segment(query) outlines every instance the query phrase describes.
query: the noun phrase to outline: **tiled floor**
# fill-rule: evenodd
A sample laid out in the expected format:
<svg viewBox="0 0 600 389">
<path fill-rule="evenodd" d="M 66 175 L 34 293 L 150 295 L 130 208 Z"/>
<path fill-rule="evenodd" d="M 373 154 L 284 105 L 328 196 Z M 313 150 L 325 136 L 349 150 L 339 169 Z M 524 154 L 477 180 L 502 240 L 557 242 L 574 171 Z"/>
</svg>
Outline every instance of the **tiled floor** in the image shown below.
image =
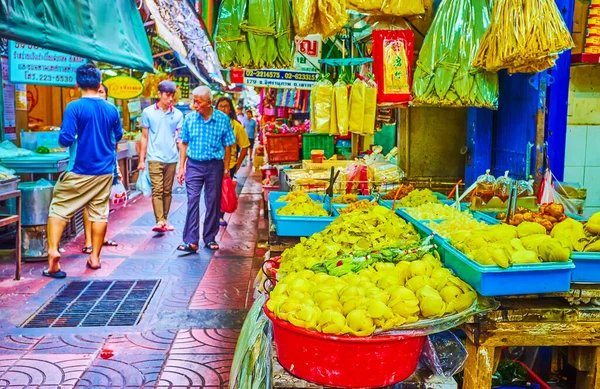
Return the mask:
<svg viewBox="0 0 600 389">
<path fill-rule="evenodd" d="M 118 242 L 119 247 L 103 248 L 103 265 L 101 270 L 93 271 L 85 267 L 86 256 L 81 253 L 82 237 L 67 245 L 61 260 L 62 267 L 68 274 L 67 280 L 53 280 L 40 276 L 45 263 L 27 263 L 23 265 L 23 280 L 13 281 L 14 266 L 10 258 L 0 261 L 0 389 L 36 389 L 197 388 L 227 388 L 231 363 L 240 327 L 252 300 L 251 286 L 260 262 L 256 257 L 265 253 L 256 247 L 259 225 L 264 228 L 261 215 L 262 196 L 258 177 L 240 178 L 239 210 L 229 217 L 229 227 L 222 228 L 219 238 L 221 249 L 215 253 L 203 249 L 197 254 L 181 256 L 177 253 L 186 213 L 185 192 L 175 195 L 171 221 L 176 228 L 175 232 L 159 235 L 149 231 L 154 222 L 149 199 L 141 198 L 111 216 L 108 237 Z M 135 279 L 161 279 L 160 284 L 138 326 L 131 327 L 114 327 L 30 329 L 20 328 L 21 324 L 61 289 L 66 282 L 91 278 L 112 280 Z"/>
</svg>

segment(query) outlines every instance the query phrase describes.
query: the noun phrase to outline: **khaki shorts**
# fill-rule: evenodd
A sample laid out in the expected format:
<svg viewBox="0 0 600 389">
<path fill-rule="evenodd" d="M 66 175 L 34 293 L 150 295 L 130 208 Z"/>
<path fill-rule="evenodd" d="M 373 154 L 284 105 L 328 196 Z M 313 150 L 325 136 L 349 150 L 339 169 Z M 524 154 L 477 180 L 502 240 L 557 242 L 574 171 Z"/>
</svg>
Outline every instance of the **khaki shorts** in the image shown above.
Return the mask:
<svg viewBox="0 0 600 389">
<path fill-rule="evenodd" d="M 54 188 L 53 199 L 49 211 L 49 217 L 56 218 L 68 223 L 78 210 L 84 207 L 88 209 L 90 222 L 107 222 L 109 214 L 109 199 L 111 191 L 113 178 L 112 174 L 96 176 L 86 175 L 82 175 L 71 172 L 65 172 L 60 178 Z"/>
</svg>

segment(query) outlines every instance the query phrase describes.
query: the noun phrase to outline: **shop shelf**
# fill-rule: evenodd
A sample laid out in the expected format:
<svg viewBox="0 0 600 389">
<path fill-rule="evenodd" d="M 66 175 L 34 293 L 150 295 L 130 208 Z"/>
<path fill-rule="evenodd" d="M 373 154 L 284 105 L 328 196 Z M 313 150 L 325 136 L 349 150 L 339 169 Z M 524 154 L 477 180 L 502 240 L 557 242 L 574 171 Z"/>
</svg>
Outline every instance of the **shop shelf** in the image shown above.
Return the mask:
<svg viewBox="0 0 600 389">
<path fill-rule="evenodd" d="M 315 133 L 306 133 L 302 135 L 302 140 L 303 160 L 311 160 L 311 150 L 323 150 L 326 160 L 332 157 L 334 153 L 334 135 Z"/>
</svg>

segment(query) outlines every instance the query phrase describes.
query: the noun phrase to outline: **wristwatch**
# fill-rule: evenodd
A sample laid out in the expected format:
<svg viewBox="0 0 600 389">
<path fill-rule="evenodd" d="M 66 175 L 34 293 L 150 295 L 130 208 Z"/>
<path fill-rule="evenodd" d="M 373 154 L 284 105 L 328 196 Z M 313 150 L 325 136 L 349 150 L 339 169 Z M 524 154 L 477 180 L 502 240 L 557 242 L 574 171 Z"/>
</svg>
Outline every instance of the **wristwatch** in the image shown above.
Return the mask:
<svg viewBox="0 0 600 389">
<path fill-rule="evenodd" d="M 225 169 L 224 172 L 224 173 L 228 173 L 231 171 L 229 169 Z"/>
</svg>

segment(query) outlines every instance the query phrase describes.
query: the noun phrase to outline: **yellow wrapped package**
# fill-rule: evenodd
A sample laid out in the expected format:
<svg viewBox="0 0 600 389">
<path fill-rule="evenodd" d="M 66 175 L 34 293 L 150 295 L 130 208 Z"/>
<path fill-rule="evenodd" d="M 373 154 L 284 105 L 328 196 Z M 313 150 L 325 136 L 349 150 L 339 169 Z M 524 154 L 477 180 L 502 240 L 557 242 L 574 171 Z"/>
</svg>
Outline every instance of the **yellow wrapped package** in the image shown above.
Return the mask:
<svg viewBox="0 0 600 389">
<path fill-rule="evenodd" d="M 325 39 L 336 34 L 348 21 L 347 6 L 346 0 L 317 0 L 318 4 L 319 18 L 321 26 L 320 32 L 324 40 Z"/>
<path fill-rule="evenodd" d="M 311 91 L 311 120 L 312 132 L 319 133 L 330 133 L 331 110 L 333 91 L 333 84 L 328 80 L 321 80 L 315 84 Z"/>
<path fill-rule="evenodd" d="M 316 16 L 317 6 L 317 0 L 292 0 L 293 4 L 293 18 L 295 31 L 298 36 L 303 37 L 312 33 L 315 31 L 315 22 L 321 23 Z"/>
<path fill-rule="evenodd" d="M 329 134 L 332 135 L 339 135 L 338 129 L 337 126 L 337 104 L 335 96 L 335 86 L 334 86 L 331 104 L 330 117 L 330 121 Z"/>
<path fill-rule="evenodd" d="M 377 101 L 377 88 L 373 87 L 366 87 L 365 91 L 364 100 L 364 107 L 363 130 L 363 134 L 374 134 L 375 128 L 376 119 Z"/>
<path fill-rule="evenodd" d="M 410 16 L 417 15 L 425 13 L 425 9 L 423 0 L 383 0 L 381 8 L 381 12 L 386 15 L 401 16 Z"/>
<path fill-rule="evenodd" d="M 348 135 L 348 128 L 349 116 L 348 107 L 349 103 L 348 98 L 348 91 L 347 84 L 339 80 L 334 86 L 334 94 L 336 125 L 337 129 L 336 131 L 336 135 Z"/>
<path fill-rule="evenodd" d="M 379 11 L 382 6 L 383 0 L 349 0 L 349 6 L 353 9 L 359 11 L 364 11 L 368 13 L 373 13 L 373 11 Z"/>
<path fill-rule="evenodd" d="M 349 106 L 349 131 L 354 133 L 361 134 L 363 133 L 363 127 L 365 108 L 365 98 L 366 84 L 364 81 L 357 78 L 354 82 L 350 93 Z"/>
</svg>

